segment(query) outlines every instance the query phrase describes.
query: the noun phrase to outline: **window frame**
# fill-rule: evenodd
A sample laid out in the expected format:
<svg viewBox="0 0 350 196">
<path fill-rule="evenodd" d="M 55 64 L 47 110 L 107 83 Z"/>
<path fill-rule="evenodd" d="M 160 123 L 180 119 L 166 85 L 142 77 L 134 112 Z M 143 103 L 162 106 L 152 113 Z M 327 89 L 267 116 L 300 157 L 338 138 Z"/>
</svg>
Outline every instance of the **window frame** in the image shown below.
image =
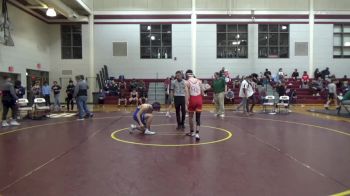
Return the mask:
<svg viewBox="0 0 350 196">
<path fill-rule="evenodd" d="M 281 23 L 275 24 L 276 23 L 272 23 L 268 24 L 258 24 L 258 58 L 261 59 L 289 59 L 290 57 L 290 25 Z M 281 42 L 281 35 L 287 35 L 288 37 L 288 44 L 286 45 L 282 45 Z M 266 45 L 261 45 L 260 42 L 260 35 L 264 35 L 267 36 Z M 276 45 L 272 45 L 270 44 L 272 35 L 277 35 L 277 43 Z M 288 48 L 288 50 L 287 57 L 281 57 L 281 50 L 285 49 Z M 274 49 L 277 48 L 277 56 L 275 57 L 270 54 L 271 49 Z M 261 56 L 260 53 L 260 49 L 262 49 L 265 48 L 266 50 L 267 56 Z M 267 31 L 263 31 L 259 30 L 264 26 L 262 25 L 267 25 Z M 282 27 L 283 26 L 287 26 L 287 31 L 281 31 Z M 277 31 L 275 28 L 273 32 L 271 29 L 273 29 L 270 27 L 276 27 L 277 24 Z"/>
<path fill-rule="evenodd" d="M 348 24 L 334 24 L 333 27 L 333 59 L 348 59 L 350 58 L 350 54 L 348 55 L 344 55 L 344 49 L 346 49 L 350 50 L 350 46 L 344 46 L 344 39 L 345 35 L 348 35 L 350 39 L 350 31 L 348 32 L 344 32 L 344 26 L 348 26 L 350 30 L 350 25 Z M 340 35 L 340 41 L 341 45 L 340 46 L 336 46 L 335 43 L 334 38 L 335 40 L 335 35 Z M 340 49 L 340 55 L 335 55 L 335 50 L 336 48 Z M 339 26 L 341 30 L 340 32 L 335 32 L 335 27 L 338 26 Z"/>
<path fill-rule="evenodd" d="M 63 24 L 65 25 L 61 25 L 61 59 L 65 60 L 76 59 L 83 59 L 83 55 L 82 38 L 82 25 L 80 24 L 72 24 L 74 25 L 67 24 Z M 75 44 L 76 40 L 73 38 L 77 35 L 81 36 L 80 37 L 80 44 L 76 45 Z M 69 49 L 70 51 L 70 55 L 69 57 L 65 57 L 64 52 L 65 49 Z M 70 38 L 70 44 L 66 45 L 63 43 L 67 41 L 66 38 L 64 38 L 67 34 Z M 75 55 L 75 49 L 79 49 L 80 47 L 80 54 L 82 55 L 76 56 Z M 64 28 L 69 28 L 69 31 L 64 31 Z M 78 31 L 76 31 L 76 28 L 78 28 Z"/>
<path fill-rule="evenodd" d="M 172 24 L 140 24 L 140 59 L 164 59 L 162 60 L 168 59 L 172 59 L 173 55 L 172 44 L 173 46 L 173 41 Z M 154 45 L 154 40 L 151 39 L 151 36 L 156 35 L 159 34 L 159 45 Z M 159 51 L 160 49 L 160 58 L 158 58 L 158 53 L 157 56 L 152 55 L 152 50 L 154 50 L 158 48 Z M 147 44 L 143 44 L 143 36 L 146 35 L 149 37 L 149 43 Z M 165 44 L 165 35 L 170 35 L 170 44 Z M 147 50 L 149 52 L 149 56 L 145 57 L 143 50 Z M 156 27 L 159 26 L 159 30 L 157 29 L 156 31 L 152 31 L 152 27 Z M 165 50 L 167 53 L 167 58 L 165 58 Z M 143 32 L 143 29 L 147 29 L 147 30 Z M 149 29 L 148 31 L 148 27 L 150 27 L 150 31 Z"/>
<path fill-rule="evenodd" d="M 226 24 L 217 24 L 216 27 L 216 59 L 248 59 L 249 55 L 249 44 L 248 46 L 249 40 L 248 24 L 228 23 Z M 240 38 L 237 38 L 237 35 L 242 35 L 244 34 L 246 36 L 245 45 L 236 44 L 235 46 L 231 46 L 231 47 L 228 45 L 229 41 L 233 41 L 234 40 L 239 43 Z M 232 56 L 231 57 L 226 54 L 219 57 L 219 47 L 224 53 L 228 51 L 229 51 L 228 48 L 233 49 L 233 50 L 236 54 Z M 218 44 L 218 39 L 219 35 L 224 35 L 225 33 L 225 40 L 226 44 L 222 46 Z M 238 55 L 238 52 L 242 47 L 246 48 L 246 56 L 242 56 Z M 240 31 L 240 26 L 245 26 L 246 31 Z M 229 39 L 229 36 L 232 36 L 232 34 L 236 34 L 235 39 Z M 225 26 L 225 31 L 221 31 L 218 29 L 222 27 Z M 232 31 L 232 28 L 236 30 Z"/>
</svg>

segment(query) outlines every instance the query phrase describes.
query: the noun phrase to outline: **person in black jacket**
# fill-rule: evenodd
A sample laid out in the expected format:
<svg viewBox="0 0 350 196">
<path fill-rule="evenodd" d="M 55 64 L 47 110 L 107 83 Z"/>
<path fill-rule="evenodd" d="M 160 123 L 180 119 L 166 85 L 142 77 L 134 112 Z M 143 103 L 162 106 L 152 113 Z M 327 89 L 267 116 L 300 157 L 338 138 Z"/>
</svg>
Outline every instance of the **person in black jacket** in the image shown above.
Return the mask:
<svg viewBox="0 0 350 196">
<path fill-rule="evenodd" d="M 3 108 L 2 121 L 2 125 L 3 127 L 7 127 L 11 125 L 15 126 L 20 125 L 16 120 L 17 118 L 16 102 L 18 99 L 14 87 L 12 83 L 12 79 L 10 77 L 6 76 L 4 77 L 5 83 L 2 88 L 2 94 L 3 94 L 2 98 Z M 12 112 L 12 119 L 8 125 L 7 119 L 7 115 L 10 108 Z"/>
<path fill-rule="evenodd" d="M 71 111 L 73 111 L 74 105 L 73 97 L 75 86 L 76 85 L 74 85 L 72 80 L 70 80 L 68 86 L 66 88 L 67 97 L 66 100 L 67 105 L 67 109 L 68 113 L 70 111 L 69 106 L 71 106 Z"/>
<path fill-rule="evenodd" d="M 23 98 L 25 94 L 25 88 L 21 85 L 21 81 L 17 81 L 19 80 L 15 81 L 15 86 L 14 86 L 16 94 L 19 99 Z"/>
</svg>

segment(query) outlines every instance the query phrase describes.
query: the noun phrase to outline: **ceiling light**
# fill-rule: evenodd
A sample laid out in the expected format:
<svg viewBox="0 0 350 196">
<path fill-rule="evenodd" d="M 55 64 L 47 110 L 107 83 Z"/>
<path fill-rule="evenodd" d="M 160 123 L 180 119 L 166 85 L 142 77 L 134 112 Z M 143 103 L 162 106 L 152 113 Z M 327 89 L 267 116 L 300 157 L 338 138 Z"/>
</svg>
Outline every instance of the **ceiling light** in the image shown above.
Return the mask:
<svg viewBox="0 0 350 196">
<path fill-rule="evenodd" d="M 152 35 L 151 38 L 151 40 L 155 40 L 155 36 Z"/>
<path fill-rule="evenodd" d="M 240 35 L 238 33 L 236 36 L 236 39 L 239 39 L 240 37 Z"/>
<path fill-rule="evenodd" d="M 350 46 L 350 42 L 346 42 L 345 41 L 344 46 Z"/>
<path fill-rule="evenodd" d="M 55 12 L 54 8 L 48 8 L 46 12 L 46 15 L 50 17 L 54 17 L 57 16 L 56 11 Z"/>
<path fill-rule="evenodd" d="M 287 28 L 288 27 L 283 25 L 281 28 L 283 29 L 281 30 L 286 30 Z"/>
<path fill-rule="evenodd" d="M 151 26 L 147 26 L 147 30 L 150 31 L 151 30 Z"/>
</svg>

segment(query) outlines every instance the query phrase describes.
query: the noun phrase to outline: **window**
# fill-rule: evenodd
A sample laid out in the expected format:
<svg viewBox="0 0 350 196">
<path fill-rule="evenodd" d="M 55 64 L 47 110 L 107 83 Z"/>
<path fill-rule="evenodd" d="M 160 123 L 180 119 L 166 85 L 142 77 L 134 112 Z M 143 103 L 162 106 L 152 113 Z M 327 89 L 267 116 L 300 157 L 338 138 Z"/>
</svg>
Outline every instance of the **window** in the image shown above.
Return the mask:
<svg viewBox="0 0 350 196">
<path fill-rule="evenodd" d="M 350 25 L 336 24 L 335 23 L 333 30 L 334 34 L 333 41 L 333 57 L 336 58 L 350 58 Z"/>
<path fill-rule="evenodd" d="M 140 47 L 141 45 L 140 51 L 141 57 L 139 58 L 146 59 L 171 59 L 172 57 L 172 26 L 170 25 L 165 25 L 159 24 L 157 25 L 140 25 Z"/>
<path fill-rule="evenodd" d="M 217 58 L 248 58 L 248 25 L 226 24 L 218 24 L 217 27 Z"/>
<path fill-rule="evenodd" d="M 289 58 L 289 25 L 287 24 L 259 24 L 258 31 L 258 54 L 259 58 Z"/>
<path fill-rule="evenodd" d="M 61 58 L 64 59 L 82 59 L 82 42 L 81 25 L 61 25 Z"/>
</svg>

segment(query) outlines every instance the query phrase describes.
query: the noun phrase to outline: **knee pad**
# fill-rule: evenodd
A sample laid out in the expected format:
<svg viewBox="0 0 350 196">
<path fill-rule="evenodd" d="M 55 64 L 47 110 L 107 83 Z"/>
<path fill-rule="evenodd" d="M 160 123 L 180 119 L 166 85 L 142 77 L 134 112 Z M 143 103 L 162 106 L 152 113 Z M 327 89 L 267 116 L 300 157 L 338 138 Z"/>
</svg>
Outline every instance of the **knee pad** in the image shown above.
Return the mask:
<svg viewBox="0 0 350 196">
<path fill-rule="evenodd" d="M 196 122 L 197 126 L 200 126 L 200 120 L 201 112 L 196 112 Z"/>
</svg>

